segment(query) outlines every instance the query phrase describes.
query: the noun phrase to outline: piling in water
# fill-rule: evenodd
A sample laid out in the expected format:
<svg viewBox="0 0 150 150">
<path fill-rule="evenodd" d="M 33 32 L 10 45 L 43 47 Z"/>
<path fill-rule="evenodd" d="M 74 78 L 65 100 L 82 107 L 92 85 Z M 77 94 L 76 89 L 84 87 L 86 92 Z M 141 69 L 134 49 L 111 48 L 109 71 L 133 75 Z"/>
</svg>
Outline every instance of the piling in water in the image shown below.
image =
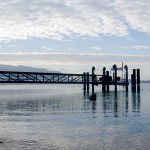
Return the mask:
<svg viewBox="0 0 150 150">
<path fill-rule="evenodd" d="M 137 69 L 137 91 L 140 91 L 140 69 Z"/>
<path fill-rule="evenodd" d="M 95 75 L 94 70 L 95 72 L 95 67 L 92 67 L 92 95 L 94 95 L 94 85 L 95 79 Z"/>
<path fill-rule="evenodd" d="M 89 72 L 87 72 L 87 80 L 86 78 L 87 84 L 87 93 L 89 93 Z"/>
<path fill-rule="evenodd" d="M 126 91 L 128 91 L 128 66 L 126 64 L 124 68 L 125 70 L 125 83 Z"/>
<path fill-rule="evenodd" d="M 117 92 L 117 66 L 115 65 L 113 65 L 114 75 L 114 80 L 115 88 L 115 92 Z"/>
<path fill-rule="evenodd" d="M 104 67 L 103 66 L 103 70 L 102 83 L 102 91 L 105 92 L 106 91 L 105 80 L 104 81 L 105 77 L 105 72 L 106 68 Z"/>
<path fill-rule="evenodd" d="M 133 69 L 133 74 L 131 76 L 131 83 L 133 93 L 135 90 L 136 92 L 136 69 Z"/>
<path fill-rule="evenodd" d="M 109 71 L 106 71 L 107 81 L 107 92 L 109 92 L 109 83 L 110 85 L 109 80 Z"/>
<path fill-rule="evenodd" d="M 85 93 L 86 91 L 86 73 L 84 71 L 83 76 L 83 89 Z"/>
</svg>

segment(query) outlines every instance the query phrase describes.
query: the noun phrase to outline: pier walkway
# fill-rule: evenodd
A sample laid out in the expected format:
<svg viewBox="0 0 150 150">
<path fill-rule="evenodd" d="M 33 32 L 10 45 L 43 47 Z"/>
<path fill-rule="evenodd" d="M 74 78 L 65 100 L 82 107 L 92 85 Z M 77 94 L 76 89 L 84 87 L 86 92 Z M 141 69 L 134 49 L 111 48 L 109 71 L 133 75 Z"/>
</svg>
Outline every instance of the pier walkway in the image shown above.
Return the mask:
<svg viewBox="0 0 150 150">
<path fill-rule="evenodd" d="M 90 75 L 89 73 L 77 74 L 59 73 L 51 73 L 33 72 L 22 72 L 4 71 L 0 71 L 0 83 L 34 83 L 51 84 L 93 84 L 97 85 L 100 84 L 104 84 L 104 80 L 99 80 L 102 79 L 103 75 Z M 108 83 L 109 81 L 109 85 L 113 85 L 117 84 L 118 85 L 125 85 L 125 82 L 123 81 L 116 82 L 110 81 L 107 80 Z M 106 84 L 108 84 L 107 82 Z"/>
</svg>

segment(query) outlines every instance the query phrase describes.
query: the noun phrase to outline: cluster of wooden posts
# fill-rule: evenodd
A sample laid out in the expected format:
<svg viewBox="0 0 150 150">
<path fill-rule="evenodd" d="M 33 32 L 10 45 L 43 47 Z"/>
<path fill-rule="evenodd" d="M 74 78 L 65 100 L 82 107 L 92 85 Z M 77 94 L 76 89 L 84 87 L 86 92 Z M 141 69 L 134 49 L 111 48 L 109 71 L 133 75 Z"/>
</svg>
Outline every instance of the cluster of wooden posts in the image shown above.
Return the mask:
<svg viewBox="0 0 150 150">
<path fill-rule="evenodd" d="M 131 74 L 131 88 L 133 92 L 137 90 L 138 91 L 140 91 L 140 69 L 133 69 L 133 74 Z"/>
<path fill-rule="evenodd" d="M 91 83 L 92 87 L 92 94 L 94 94 L 94 86 L 97 85 L 101 84 L 102 86 L 102 91 L 105 92 L 109 92 L 110 88 L 109 89 L 110 85 L 114 85 L 114 89 L 116 93 L 117 91 L 117 87 L 118 85 L 126 87 L 125 88 L 127 92 L 128 90 L 129 81 L 128 76 L 128 67 L 126 64 L 123 68 L 123 64 L 121 68 L 117 68 L 116 64 L 115 66 L 114 64 L 110 72 L 105 69 L 107 68 L 103 67 L 102 74 L 103 75 L 95 75 L 95 67 L 92 67 L 92 73 L 93 74 L 89 75 L 89 72 L 83 74 L 84 79 L 83 80 L 83 88 L 84 92 L 90 93 L 89 92 L 89 86 Z M 137 91 L 140 91 L 140 69 L 133 69 L 133 74 L 131 76 L 131 81 L 132 91 L 136 91 L 137 88 Z M 117 72 L 118 70 L 122 70 L 122 78 L 118 77 L 118 73 Z M 112 77 L 111 75 L 111 71 L 113 72 Z M 136 74 L 137 71 L 137 75 Z M 136 78 L 137 77 L 137 80 Z"/>
</svg>

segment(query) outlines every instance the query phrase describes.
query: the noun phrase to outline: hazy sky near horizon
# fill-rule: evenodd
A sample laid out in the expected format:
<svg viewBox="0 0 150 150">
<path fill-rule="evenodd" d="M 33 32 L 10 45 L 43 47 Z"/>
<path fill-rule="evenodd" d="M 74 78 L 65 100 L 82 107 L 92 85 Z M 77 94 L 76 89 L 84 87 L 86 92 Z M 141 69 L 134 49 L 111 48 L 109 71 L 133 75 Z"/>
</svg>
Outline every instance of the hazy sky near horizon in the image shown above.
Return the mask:
<svg viewBox="0 0 150 150">
<path fill-rule="evenodd" d="M 0 0 L 0 64 L 19 65 L 25 65 L 35 67 L 41 67 L 50 70 L 54 70 L 71 73 L 80 73 L 90 71 L 92 66 L 96 66 L 96 70 L 99 75 L 102 71 L 102 67 L 105 66 L 109 71 L 113 64 L 115 64 L 120 67 L 122 62 L 128 65 L 130 70 L 133 68 L 141 68 L 141 79 L 150 79 L 150 4 L 150 0 L 8 0 Z"/>
</svg>

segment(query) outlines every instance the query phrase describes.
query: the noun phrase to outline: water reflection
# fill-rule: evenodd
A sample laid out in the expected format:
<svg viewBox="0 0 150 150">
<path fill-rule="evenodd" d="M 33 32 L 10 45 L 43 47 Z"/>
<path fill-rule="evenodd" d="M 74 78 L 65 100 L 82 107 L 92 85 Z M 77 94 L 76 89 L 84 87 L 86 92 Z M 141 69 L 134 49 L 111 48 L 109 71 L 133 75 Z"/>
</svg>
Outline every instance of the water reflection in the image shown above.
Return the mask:
<svg viewBox="0 0 150 150">
<path fill-rule="evenodd" d="M 93 101 L 92 104 L 92 109 L 94 113 L 96 109 L 96 107 L 97 105 L 95 104 L 97 104 L 96 101 Z"/>
<path fill-rule="evenodd" d="M 41 111 L 49 111 L 53 112 L 60 111 L 73 111 L 71 112 L 79 111 L 96 113 L 100 112 L 104 117 L 119 117 L 121 116 L 128 117 L 129 115 L 140 116 L 140 108 L 141 98 L 140 93 L 132 93 L 124 91 L 120 91 L 116 92 L 112 91 L 108 93 L 100 92 L 95 94 L 97 94 L 97 101 L 91 101 L 87 98 L 89 98 L 89 93 L 84 93 L 83 95 L 79 94 L 72 95 L 68 95 L 64 97 L 51 98 L 43 97 L 43 99 L 35 99 L 37 98 L 26 100 L 11 100 L 1 103 L 0 102 L 1 113 L 5 110 L 9 110 L 11 112 L 17 111 L 19 110 L 20 112 L 25 111 L 30 111 L 34 112 Z"/>
<path fill-rule="evenodd" d="M 83 105 L 83 110 L 86 112 L 92 110 L 92 111 L 94 114 L 97 110 L 96 111 L 97 107 L 97 102 L 96 101 L 84 100 Z"/>
<path fill-rule="evenodd" d="M 118 117 L 118 99 L 117 92 L 114 92 L 114 117 Z"/>
<path fill-rule="evenodd" d="M 132 92 L 132 112 L 133 112 L 135 116 L 140 116 L 140 103 L 141 101 L 140 92 Z"/>
<path fill-rule="evenodd" d="M 89 99 L 89 93 L 85 92 L 83 93 L 84 99 L 84 100 Z"/>
<path fill-rule="evenodd" d="M 123 116 L 128 117 L 130 112 L 129 111 L 129 93 L 124 91 L 118 91 L 120 92 L 115 92 L 103 93 L 101 94 L 102 98 L 102 107 L 104 115 L 104 117 L 109 117 L 113 116 L 116 117 Z M 132 103 L 132 108 L 131 112 L 136 114 L 133 115 L 139 116 L 140 114 L 140 93 L 132 93 L 131 99 Z"/>
<path fill-rule="evenodd" d="M 63 108 L 61 107 L 60 106 L 60 101 L 58 100 L 49 100 L 51 101 L 45 100 L 28 100 L 26 101 L 10 101 L 5 104 L 7 105 L 3 105 L 3 109 L 5 109 L 11 111 L 15 111 L 19 110 L 24 111 L 22 110 L 27 111 L 42 111 L 40 110 L 44 111 L 49 109 L 50 110 L 59 110 Z M 68 104 L 66 106 L 69 111 L 70 108 L 73 109 L 72 106 L 73 108 L 72 104 L 73 106 L 72 102 L 71 105 L 68 101 Z"/>
</svg>

